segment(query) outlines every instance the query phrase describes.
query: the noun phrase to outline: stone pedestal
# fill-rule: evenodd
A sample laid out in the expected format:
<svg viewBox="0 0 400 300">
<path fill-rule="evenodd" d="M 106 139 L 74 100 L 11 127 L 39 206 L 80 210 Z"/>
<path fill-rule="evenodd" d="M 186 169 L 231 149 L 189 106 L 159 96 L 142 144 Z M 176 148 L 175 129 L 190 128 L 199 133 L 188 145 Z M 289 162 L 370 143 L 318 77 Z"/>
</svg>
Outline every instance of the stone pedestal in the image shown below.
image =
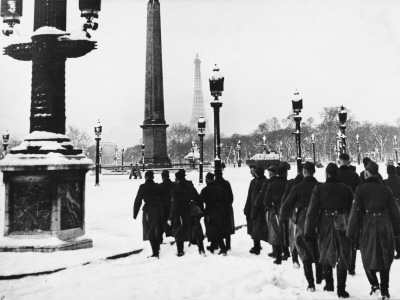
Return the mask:
<svg viewBox="0 0 400 300">
<path fill-rule="evenodd" d="M 42 251 L 46 252 L 60 250 L 71 250 L 92 247 L 92 240 L 84 237 L 85 231 L 85 176 L 93 161 L 84 156 L 79 149 L 74 149 L 68 138 L 64 135 L 44 132 L 34 132 L 19 146 L 12 149 L 5 159 L 0 162 L 0 169 L 3 173 L 3 179 L 5 186 L 5 200 L 4 237 L 0 238 L 0 251 Z"/>
<path fill-rule="evenodd" d="M 145 164 L 151 167 L 170 167 L 171 165 L 170 159 L 168 157 L 166 145 L 166 128 L 169 126 L 165 124 L 148 124 L 146 125 L 140 125 L 143 129 L 143 142 L 146 146 L 144 160 L 145 158 Z"/>
</svg>

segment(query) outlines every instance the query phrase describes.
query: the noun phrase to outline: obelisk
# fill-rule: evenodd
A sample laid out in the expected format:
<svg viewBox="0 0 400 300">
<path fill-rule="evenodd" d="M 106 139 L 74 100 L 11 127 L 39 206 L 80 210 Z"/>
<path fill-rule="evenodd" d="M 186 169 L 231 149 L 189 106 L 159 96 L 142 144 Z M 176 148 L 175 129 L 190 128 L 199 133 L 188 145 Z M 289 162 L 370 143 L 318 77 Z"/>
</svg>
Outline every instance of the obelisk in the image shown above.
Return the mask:
<svg viewBox="0 0 400 300">
<path fill-rule="evenodd" d="M 161 30 L 160 9 L 160 4 L 158 0 L 149 0 L 147 10 L 147 34 L 146 57 L 145 103 L 145 113 L 143 125 L 140 126 L 143 128 L 143 142 L 145 145 L 145 164 L 154 167 L 169 167 L 171 164 L 167 152 L 166 128 L 168 127 L 165 120 L 164 113 L 163 79 L 162 64 Z"/>
</svg>

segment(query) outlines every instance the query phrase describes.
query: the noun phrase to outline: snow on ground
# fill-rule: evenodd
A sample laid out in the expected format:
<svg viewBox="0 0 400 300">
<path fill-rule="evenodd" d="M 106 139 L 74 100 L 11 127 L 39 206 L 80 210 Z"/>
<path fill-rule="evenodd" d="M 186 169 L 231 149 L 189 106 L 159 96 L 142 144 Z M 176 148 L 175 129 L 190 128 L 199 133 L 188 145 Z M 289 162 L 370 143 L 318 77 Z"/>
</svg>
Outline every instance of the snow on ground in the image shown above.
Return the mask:
<svg viewBox="0 0 400 300">
<path fill-rule="evenodd" d="M 246 233 L 246 228 L 238 230 L 232 238 L 232 249 L 226 257 L 208 253 L 206 257 L 200 256 L 196 247 L 185 244 L 186 255 L 180 258 L 176 257 L 176 247 L 167 243 L 173 239 L 167 238 L 161 248 L 160 260 L 147 258 L 151 253 L 149 243 L 142 241 L 141 219 L 132 220 L 132 206 L 137 189 L 142 180 L 128 180 L 127 175 L 101 175 L 100 187 L 94 187 L 94 176 L 87 176 L 86 212 L 87 236 L 93 239 L 95 246 L 91 249 L 50 253 L 0 253 L 0 275 L 27 273 L 67 267 L 67 269 L 50 275 L 30 276 L 21 279 L 0 281 L 0 299 L 144 299 L 312 299 L 337 299 L 336 293 L 322 291 L 323 285 L 317 285 L 317 292 L 311 293 L 306 291 L 306 282 L 302 269 L 294 269 L 290 260 L 277 267 L 267 255 L 272 249 L 267 243 L 262 243 L 263 249 L 260 256 L 251 255 L 248 251 L 252 245 L 252 241 Z M 236 225 L 245 224 L 245 218 L 242 212 L 246 198 L 250 177 L 248 167 L 228 168 L 225 173 L 225 178 L 231 182 L 235 197 L 234 205 Z M 362 267 L 360 255 L 357 260 L 356 277 L 348 277 L 347 288 L 353 299 L 372 299 L 369 295 L 370 288 Z M 400 276 L 400 263 L 396 260 L 392 267 L 390 291 L 393 299 L 400 298 L 400 286 L 395 284 Z M 141 253 L 116 260 L 103 260 L 106 256 L 144 248 Z M 202 188 L 198 183 L 198 173 L 194 171 L 188 174 L 188 179 L 193 181 L 198 189 Z M 1 219 L 4 213 L 4 185 L 0 190 Z M 318 169 L 316 176 L 320 181 L 324 181 L 324 169 Z M 293 165 L 289 177 L 293 177 L 296 171 Z M 385 175 L 385 167 L 381 165 L 381 174 Z M 162 178 L 157 174 L 155 180 L 159 182 Z M 87 262 L 91 264 L 82 265 Z"/>
</svg>

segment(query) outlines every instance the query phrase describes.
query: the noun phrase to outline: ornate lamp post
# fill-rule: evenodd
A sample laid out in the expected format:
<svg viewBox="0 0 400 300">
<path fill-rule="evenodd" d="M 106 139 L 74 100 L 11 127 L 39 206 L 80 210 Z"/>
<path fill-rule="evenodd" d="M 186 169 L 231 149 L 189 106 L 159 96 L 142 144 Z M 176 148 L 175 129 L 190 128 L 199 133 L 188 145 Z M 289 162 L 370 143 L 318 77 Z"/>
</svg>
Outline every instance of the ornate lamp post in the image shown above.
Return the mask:
<svg viewBox="0 0 400 300">
<path fill-rule="evenodd" d="M 347 116 L 347 112 L 343 105 L 342 104 L 341 109 L 338 114 L 340 123 L 341 139 L 341 149 L 340 153 L 346 153 L 346 135 L 345 135 Z"/>
<path fill-rule="evenodd" d="M 102 126 L 99 120 L 98 120 L 94 128 L 95 133 L 96 137 L 95 139 L 96 141 L 96 163 L 95 186 L 99 186 L 99 182 L 100 164 L 100 143 L 102 130 Z"/>
<path fill-rule="evenodd" d="M 124 147 L 122 147 L 121 150 L 121 162 L 122 170 L 123 172 L 124 162 Z"/>
<path fill-rule="evenodd" d="M 114 157 L 115 161 L 115 166 L 117 169 L 118 165 L 118 147 L 116 144 L 115 149 L 115 159 Z"/>
<path fill-rule="evenodd" d="M 18 61 L 32 61 L 32 71 L 29 136 L 16 148 L 10 149 L 10 153 L 0 164 L 6 188 L 5 204 L 7 208 L 5 212 L 4 237 L 0 242 L 0 251 L 20 251 L 12 240 L 8 245 L 8 240 L 19 238 L 19 246 L 32 251 L 43 251 L 68 250 L 92 247 L 92 240 L 87 238 L 77 239 L 85 234 L 85 194 L 86 174 L 93 162 L 82 155 L 82 150 L 74 148 L 69 137 L 65 136 L 65 66 L 68 58 L 76 58 L 84 56 L 96 48 L 96 42 L 85 38 L 72 38 L 67 30 L 67 5 L 72 1 L 62 0 L 34 0 L 33 33 L 29 42 L 11 41 L 11 44 L 4 48 L 4 54 Z M 1 0 L 1 18 L 10 27 L 2 32 L 6 35 L 12 34 L 14 25 L 19 23 L 22 15 L 22 0 Z M 86 30 L 98 28 L 91 20 L 98 17 L 101 0 L 79 0 L 80 15 L 87 19 Z M 58 238 L 57 242 L 45 247 L 39 246 L 26 236 L 35 235 L 35 239 Z M 55 162 L 48 153 L 56 153 L 62 157 L 65 163 Z M 31 157 L 35 153 L 35 160 Z M 30 178 L 29 183 L 25 178 Z M 39 244 L 44 246 L 45 242 Z"/>
<path fill-rule="evenodd" d="M 294 114 L 294 120 L 296 125 L 296 129 L 294 133 L 296 141 L 297 149 L 297 171 L 300 172 L 301 168 L 302 161 L 301 146 L 301 130 L 300 125 L 302 118 L 300 114 L 302 109 L 303 109 L 303 100 L 300 96 L 297 90 L 294 94 L 294 98 L 292 101 L 292 107 Z"/>
<path fill-rule="evenodd" d="M 224 77 L 219 73 L 220 68 L 215 65 L 212 76 L 209 80 L 211 94 L 214 98 L 214 101 L 211 102 L 211 107 L 213 107 L 214 113 L 214 158 L 215 170 L 222 170 L 221 156 L 220 133 L 220 124 L 219 113 L 223 103 L 219 101 L 218 97 L 222 95 L 222 91 L 224 91 Z"/>
<path fill-rule="evenodd" d="M 397 137 L 395 134 L 394 137 L 393 144 L 395 152 L 396 163 L 398 164 L 398 158 L 397 143 Z"/>
<path fill-rule="evenodd" d="M 359 140 L 359 136 L 360 135 L 356 134 L 356 141 L 357 153 L 357 157 L 358 165 L 360 165 L 360 149 Z"/>
<path fill-rule="evenodd" d="M 7 152 L 7 148 L 9 144 L 9 130 L 8 132 L 7 128 L 3 134 L 3 141 L 4 153 L 4 157 L 6 156 Z"/>
<path fill-rule="evenodd" d="M 262 138 L 263 142 L 263 157 L 265 161 L 266 149 L 266 137 L 264 134 Z"/>
<path fill-rule="evenodd" d="M 315 146 L 315 137 L 314 132 L 311 136 L 312 144 L 313 154 L 313 158 L 314 164 L 316 163 L 316 159 Z"/>
<path fill-rule="evenodd" d="M 201 116 L 198 121 L 198 134 L 200 141 L 200 151 L 199 172 L 199 183 L 202 184 L 203 182 L 203 139 L 205 135 L 206 122 L 203 116 Z"/>
<path fill-rule="evenodd" d="M 238 160 L 238 168 L 242 167 L 241 166 L 241 141 L 239 140 L 237 144 Z"/>
<path fill-rule="evenodd" d="M 141 144 L 142 158 L 142 167 L 144 173 L 145 170 L 145 161 L 144 157 L 145 151 L 145 144 L 143 143 Z"/>
<path fill-rule="evenodd" d="M 192 142 L 192 168 L 195 169 L 195 150 L 196 144 L 193 140 Z"/>
<path fill-rule="evenodd" d="M 98 163 L 100 164 L 99 169 L 99 173 L 101 174 L 102 169 L 101 165 L 102 167 L 102 146 L 100 146 L 99 157 L 100 162 Z"/>
</svg>

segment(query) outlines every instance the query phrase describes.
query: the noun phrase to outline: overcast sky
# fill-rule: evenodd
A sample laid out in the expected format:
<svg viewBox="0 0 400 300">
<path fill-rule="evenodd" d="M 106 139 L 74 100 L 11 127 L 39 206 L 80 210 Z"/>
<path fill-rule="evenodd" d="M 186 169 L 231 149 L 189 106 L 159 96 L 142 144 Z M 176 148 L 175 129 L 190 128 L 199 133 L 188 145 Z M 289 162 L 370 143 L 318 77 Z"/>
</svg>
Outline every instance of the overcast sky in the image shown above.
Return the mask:
<svg viewBox="0 0 400 300">
<path fill-rule="evenodd" d="M 202 62 L 201 67 L 206 110 L 208 117 L 212 117 L 208 80 L 214 63 L 218 63 L 225 78 L 225 91 L 221 99 L 224 103 L 221 112 L 221 130 L 224 134 L 249 133 L 266 119 L 275 116 L 280 119 L 286 117 L 291 109 L 291 100 L 294 90 L 298 89 L 304 100 L 303 118 L 313 117 L 318 121 L 319 113 L 324 106 L 339 106 L 343 104 L 351 110 L 359 121 L 367 120 L 393 123 L 400 115 L 399 95 L 400 77 L 400 1 L 310 0 L 160 0 L 161 6 L 165 115 L 168 124 L 189 122 L 192 108 L 194 81 L 194 59 L 197 52 Z M 126 147 L 139 143 L 142 136 L 141 125 L 144 117 L 144 94 L 147 0 L 103 0 L 98 31 L 91 36 L 98 41 L 98 49 L 84 57 L 67 61 L 66 104 L 67 124 L 73 124 L 92 133 L 97 117 L 102 121 L 105 139 Z M 29 132 L 31 78 L 31 63 L 17 61 L 5 56 L 0 56 L 0 132 L 8 128 L 12 135 L 21 137 Z M 85 20 L 79 18 L 78 0 L 68 0 L 68 30 L 77 31 Z M 24 13 L 19 30 L 24 34 L 31 34 L 33 27 L 33 0 L 24 0 Z M 0 36 L 0 47 L 8 43 L 6 36 Z"/>
</svg>

